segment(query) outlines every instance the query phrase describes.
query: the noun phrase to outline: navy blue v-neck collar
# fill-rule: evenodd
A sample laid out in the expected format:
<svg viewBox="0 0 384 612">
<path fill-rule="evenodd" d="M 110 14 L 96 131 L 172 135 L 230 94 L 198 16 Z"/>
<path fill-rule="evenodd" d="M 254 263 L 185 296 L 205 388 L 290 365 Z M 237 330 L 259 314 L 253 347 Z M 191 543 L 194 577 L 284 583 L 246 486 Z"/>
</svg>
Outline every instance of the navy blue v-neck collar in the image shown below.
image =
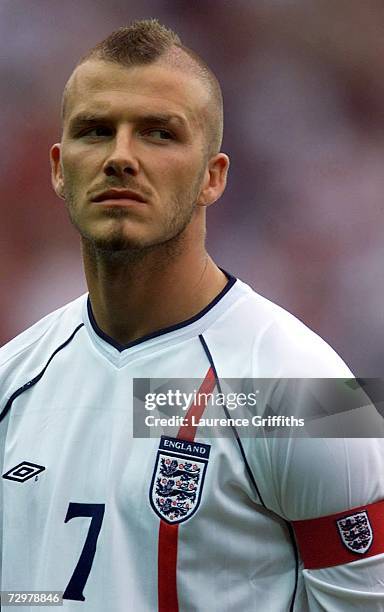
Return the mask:
<svg viewBox="0 0 384 612">
<path fill-rule="evenodd" d="M 214 307 L 228 292 L 235 283 L 237 279 L 226 271 L 222 270 L 229 280 L 220 293 L 206 306 L 198 313 L 189 319 L 153 332 L 124 345 L 119 343 L 103 331 L 98 325 L 93 314 L 92 307 L 89 294 L 87 300 L 87 308 L 89 320 L 93 329 L 97 335 L 120 352 L 138 345 L 144 342 L 160 336 L 177 330 L 187 326 L 195 322 L 202 317 Z"/>
</svg>

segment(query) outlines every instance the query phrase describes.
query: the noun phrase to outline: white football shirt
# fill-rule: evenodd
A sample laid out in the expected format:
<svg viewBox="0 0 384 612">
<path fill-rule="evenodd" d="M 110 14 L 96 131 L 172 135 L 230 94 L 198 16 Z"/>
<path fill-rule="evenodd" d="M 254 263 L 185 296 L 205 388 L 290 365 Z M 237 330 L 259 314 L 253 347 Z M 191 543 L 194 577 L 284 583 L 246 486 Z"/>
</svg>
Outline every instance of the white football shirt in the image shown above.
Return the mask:
<svg viewBox="0 0 384 612">
<path fill-rule="evenodd" d="M 318 569 L 304 569 L 292 527 L 298 521 L 317 519 L 377 502 L 384 498 L 384 453 L 381 439 L 346 439 L 242 437 L 241 433 L 222 437 L 204 437 L 204 429 L 177 427 L 173 436 L 142 438 L 133 437 L 133 379 L 198 379 L 210 389 L 222 378 L 252 379 L 301 377 L 350 378 L 351 372 L 329 346 L 294 317 L 231 277 L 222 293 L 198 315 L 185 322 L 147 336 L 124 347 L 113 342 L 96 326 L 88 297 L 83 296 L 40 321 L 0 350 L 0 393 L 1 541 L 1 590 L 64 592 L 63 610 L 99 612 L 193 612 L 267 611 L 271 612 L 384 610 L 384 555 L 355 556 L 352 561 Z M 330 536 L 317 542 L 319 549 L 334 545 Z M 354 521 L 364 520 L 364 512 L 352 516 Z M 31 611 L 47 608 L 32 606 Z"/>
</svg>

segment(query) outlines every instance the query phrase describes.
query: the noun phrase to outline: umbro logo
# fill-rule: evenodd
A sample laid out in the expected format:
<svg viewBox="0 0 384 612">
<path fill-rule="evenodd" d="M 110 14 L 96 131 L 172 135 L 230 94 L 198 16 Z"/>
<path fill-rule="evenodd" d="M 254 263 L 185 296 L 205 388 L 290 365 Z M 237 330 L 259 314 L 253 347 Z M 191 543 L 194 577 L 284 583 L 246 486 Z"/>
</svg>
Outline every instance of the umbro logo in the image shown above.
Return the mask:
<svg viewBox="0 0 384 612">
<path fill-rule="evenodd" d="M 25 461 L 24 461 L 19 464 L 8 471 L 2 476 L 5 479 L 11 480 L 19 482 L 24 482 L 35 476 L 46 469 L 44 468 L 46 467 Z"/>
</svg>

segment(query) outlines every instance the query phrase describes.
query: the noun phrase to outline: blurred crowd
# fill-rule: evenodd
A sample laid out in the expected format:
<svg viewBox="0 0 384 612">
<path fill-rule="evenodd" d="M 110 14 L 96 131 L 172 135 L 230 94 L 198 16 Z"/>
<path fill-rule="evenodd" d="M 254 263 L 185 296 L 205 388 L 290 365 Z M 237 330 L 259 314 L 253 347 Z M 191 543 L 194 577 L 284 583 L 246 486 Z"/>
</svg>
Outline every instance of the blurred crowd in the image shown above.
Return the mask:
<svg viewBox="0 0 384 612">
<path fill-rule="evenodd" d="M 231 156 L 230 180 L 225 195 L 208 213 L 208 248 L 221 266 L 251 284 L 259 292 L 288 309 L 327 340 L 359 376 L 380 376 L 384 359 L 384 89 L 384 5 L 381 0 L 206 0 L 49 0 L 2 0 L 0 7 L 0 105 L 2 132 L 0 258 L 1 291 L 0 310 L 0 345 L 44 315 L 85 291 L 77 236 L 67 220 L 64 205 L 51 191 L 48 152 L 50 145 L 61 137 L 59 109 L 62 89 L 75 63 L 88 49 L 114 29 L 134 19 L 156 17 L 177 31 L 185 44 L 203 55 L 221 81 L 225 100 L 225 137 L 223 150 Z"/>
</svg>

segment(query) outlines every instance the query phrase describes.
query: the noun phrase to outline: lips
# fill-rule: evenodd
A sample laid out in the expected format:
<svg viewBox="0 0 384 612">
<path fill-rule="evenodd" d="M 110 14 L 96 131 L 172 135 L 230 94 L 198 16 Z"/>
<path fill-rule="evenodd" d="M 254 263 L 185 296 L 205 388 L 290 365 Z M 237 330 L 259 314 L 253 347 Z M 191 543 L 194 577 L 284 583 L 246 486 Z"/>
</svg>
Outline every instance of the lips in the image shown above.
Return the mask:
<svg viewBox="0 0 384 612">
<path fill-rule="evenodd" d="M 99 203 L 108 200 L 108 201 L 113 200 L 133 200 L 144 203 L 145 199 L 138 193 L 134 191 L 130 190 L 122 189 L 111 189 L 98 194 L 94 199 L 93 197 L 93 202 Z"/>
</svg>

